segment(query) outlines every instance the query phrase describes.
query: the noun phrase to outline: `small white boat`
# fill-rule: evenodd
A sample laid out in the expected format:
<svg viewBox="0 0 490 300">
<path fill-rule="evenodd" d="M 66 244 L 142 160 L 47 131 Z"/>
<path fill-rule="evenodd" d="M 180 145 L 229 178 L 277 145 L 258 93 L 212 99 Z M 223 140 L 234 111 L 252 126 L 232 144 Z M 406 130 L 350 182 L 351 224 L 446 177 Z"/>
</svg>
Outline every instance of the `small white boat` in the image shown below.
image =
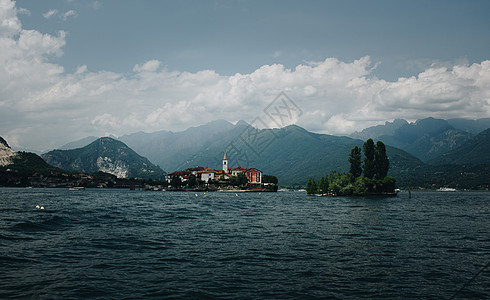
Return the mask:
<svg viewBox="0 0 490 300">
<path fill-rule="evenodd" d="M 68 189 L 71 191 L 78 191 L 85 190 L 85 187 L 72 187 Z"/>
<path fill-rule="evenodd" d="M 435 191 L 449 192 L 452 192 L 457 191 L 455 188 L 443 187 L 440 188 Z"/>
</svg>

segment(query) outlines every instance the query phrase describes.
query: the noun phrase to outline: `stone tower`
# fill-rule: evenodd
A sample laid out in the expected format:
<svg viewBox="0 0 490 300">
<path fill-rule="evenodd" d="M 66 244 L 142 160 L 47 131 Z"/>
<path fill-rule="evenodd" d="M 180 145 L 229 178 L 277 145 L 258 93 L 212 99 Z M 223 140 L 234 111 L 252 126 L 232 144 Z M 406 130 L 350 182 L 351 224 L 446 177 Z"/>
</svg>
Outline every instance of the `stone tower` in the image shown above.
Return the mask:
<svg viewBox="0 0 490 300">
<path fill-rule="evenodd" d="M 224 152 L 224 156 L 222 162 L 222 170 L 226 173 L 228 173 L 228 161 L 226 155 L 226 149 Z"/>
</svg>

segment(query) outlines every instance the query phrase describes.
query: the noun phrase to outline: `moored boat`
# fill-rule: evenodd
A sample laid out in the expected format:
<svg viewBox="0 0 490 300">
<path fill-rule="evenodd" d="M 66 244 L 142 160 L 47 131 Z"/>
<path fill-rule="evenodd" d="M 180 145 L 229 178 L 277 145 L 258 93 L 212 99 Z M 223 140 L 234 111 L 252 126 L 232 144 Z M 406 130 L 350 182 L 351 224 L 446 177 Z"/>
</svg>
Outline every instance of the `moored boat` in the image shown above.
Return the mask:
<svg viewBox="0 0 490 300">
<path fill-rule="evenodd" d="M 443 187 L 440 188 L 435 191 L 449 192 L 452 192 L 457 191 L 455 188 Z"/>
</svg>

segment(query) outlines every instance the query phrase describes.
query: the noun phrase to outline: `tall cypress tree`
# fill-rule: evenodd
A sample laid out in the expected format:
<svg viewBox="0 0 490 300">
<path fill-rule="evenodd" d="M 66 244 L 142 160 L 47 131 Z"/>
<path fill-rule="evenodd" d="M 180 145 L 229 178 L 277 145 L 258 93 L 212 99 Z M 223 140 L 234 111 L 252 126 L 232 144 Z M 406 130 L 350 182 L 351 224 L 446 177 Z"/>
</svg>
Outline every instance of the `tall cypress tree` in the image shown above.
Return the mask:
<svg viewBox="0 0 490 300">
<path fill-rule="evenodd" d="M 364 144 L 363 146 L 364 156 L 365 156 L 363 169 L 365 178 L 366 177 L 372 179 L 376 173 L 375 156 L 374 158 L 375 152 L 375 148 L 374 143 L 372 139 L 368 139 Z"/>
<path fill-rule="evenodd" d="M 307 184 L 306 189 L 307 194 L 313 194 L 317 193 L 317 186 L 315 180 L 310 177 Z"/>
<path fill-rule="evenodd" d="M 376 169 L 376 178 L 379 179 L 384 179 L 387 175 L 389 168 L 389 160 L 386 154 L 386 148 L 383 142 L 379 141 L 376 144 L 376 146 L 374 156 L 375 163 Z"/>
<path fill-rule="evenodd" d="M 328 180 L 328 176 L 326 177 L 321 177 L 320 181 L 318 183 L 318 194 L 324 194 L 328 193 L 329 184 Z"/>
<path fill-rule="evenodd" d="M 350 169 L 350 173 L 354 176 L 352 177 L 356 178 L 362 175 L 361 159 L 361 148 L 357 146 L 355 146 L 351 151 L 351 153 L 349 157 Z"/>
</svg>

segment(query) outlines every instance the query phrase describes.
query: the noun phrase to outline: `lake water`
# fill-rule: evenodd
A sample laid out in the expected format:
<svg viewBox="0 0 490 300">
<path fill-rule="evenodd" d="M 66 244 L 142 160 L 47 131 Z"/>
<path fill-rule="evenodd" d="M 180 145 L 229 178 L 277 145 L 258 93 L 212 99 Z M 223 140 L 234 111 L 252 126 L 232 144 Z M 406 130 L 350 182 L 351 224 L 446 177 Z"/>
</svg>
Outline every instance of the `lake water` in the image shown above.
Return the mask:
<svg viewBox="0 0 490 300">
<path fill-rule="evenodd" d="M 70 191 L 63 189 L 20 189 L 0 188 L 0 298 L 39 299 L 75 299 L 79 298 L 128 299 L 148 298 L 165 299 L 188 298 L 297 299 L 356 299 L 360 298 L 387 299 L 449 299 L 457 293 L 455 299 L 490 299 L 490 267 L 484 268 L 490 262 L 490 192 L 412 192 L 412 200 L 403 192 L 392 198 L 363 198 L 311 197 L 299 192 L 285 192 L 257 194 L 160 192 L 97 189 L 81 191 Z"/>
</svg>

